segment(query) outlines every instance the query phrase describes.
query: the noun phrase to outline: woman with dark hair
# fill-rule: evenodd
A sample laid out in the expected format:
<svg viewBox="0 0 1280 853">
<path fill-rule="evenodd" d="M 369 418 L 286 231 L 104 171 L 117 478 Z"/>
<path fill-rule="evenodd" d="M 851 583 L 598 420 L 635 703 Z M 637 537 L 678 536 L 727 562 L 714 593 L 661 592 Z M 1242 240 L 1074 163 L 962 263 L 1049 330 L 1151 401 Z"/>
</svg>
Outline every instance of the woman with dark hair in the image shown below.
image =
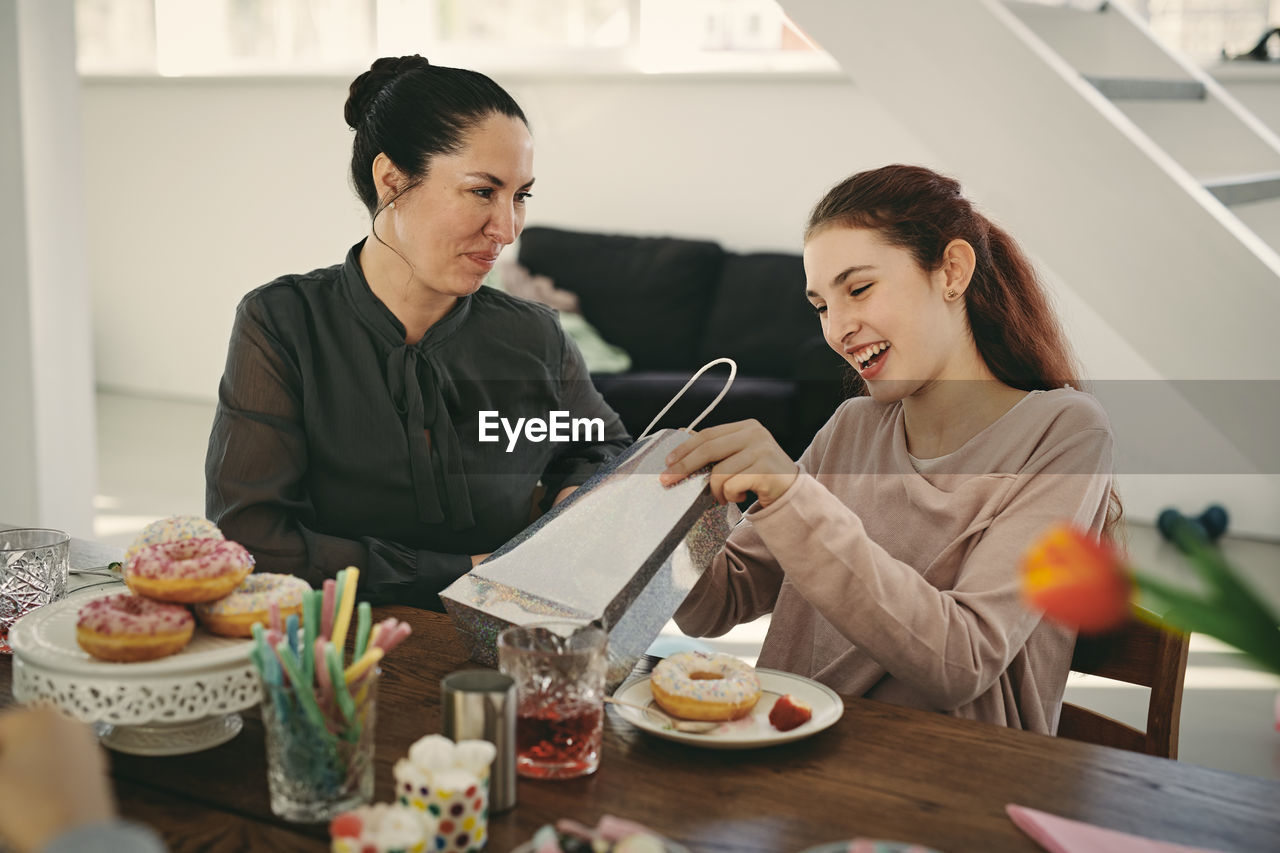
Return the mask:
<svg viewBox="0 0 1280 853">
<path fill-rule="evenodd" d="M 741 501 L 749 490 L 759 497 L 675 616 L 690 635 L 716 635 L 765 613 L 773 614 L 758 664 L 811 676 L 838 691 L 1046 733 L 1055 731 L 1075 637 L 1024 606 L 1016 566 L 1023 550 L 1052 522 L 1067 519 L 1100 535 L 1112 529 L 1112 437 L 1104 412 L 1092 396 L 1070 388 L 1080 375 L 1032 267 L 1011 237 L 972 208 L 955 181 L 920 167 L 890 166 L 852 176 L 829 192 L 813 210 L 805 235 L 806 295 L 818 314 L 826 340 L 855 370 L 860 393 L 840 406 L 796 465 L 758 423 L 743 422 L 702 430 L 670 454 L 666 483 L 712 464 L 711 487 L 718 500 Z"/>
<path fill-rule="evenodd" d="M 533 177 L 532 141 L 524 114 L 510 95 L 485 75 L 409 57 L 379 59 L 351 84 L 344 117 L 355 132 L 350 177 L 371 218 L 370 232 L 339 265 L 274 280 L 248 294 L 238 307 L 206 462 L 206 514 L 255 555 L 258 571 L 294 573 L 315 585 L 349 565 L 361 568 L 359 595 L 375 603 L 400 603 L 440 609 L 438 592 L 527 525 L 532 515 L 568 494 L 630 441 L 619 419 L 593 388 L 581 357 L 548 308 L 480 286 L 501 253 L 521 232 Z M 545 426 L 511 435 L 499 426 L 520 420 Z"/>
</svg>

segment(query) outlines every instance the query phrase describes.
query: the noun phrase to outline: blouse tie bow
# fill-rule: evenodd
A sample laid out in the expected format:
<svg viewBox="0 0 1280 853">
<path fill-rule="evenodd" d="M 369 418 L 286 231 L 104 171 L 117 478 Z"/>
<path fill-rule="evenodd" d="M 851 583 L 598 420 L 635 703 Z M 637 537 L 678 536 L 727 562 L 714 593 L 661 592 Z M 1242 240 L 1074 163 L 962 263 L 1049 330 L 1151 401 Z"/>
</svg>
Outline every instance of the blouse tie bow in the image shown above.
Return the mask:
<svg viewBox="0 0 1280 853">
<path fill-rule="evenodd" d="M 461 447 L 445 402 L 444 381 L 432 358 L 417 345 L 404 345 L 391 349 L 386 362 L 388 388 L 405 425 L 408 443 L 411 473 L 420 522 L 438 524 L 447 520 L 451 529 L 460 530 L 475 526 L 462 459 Z"/>
</svg>

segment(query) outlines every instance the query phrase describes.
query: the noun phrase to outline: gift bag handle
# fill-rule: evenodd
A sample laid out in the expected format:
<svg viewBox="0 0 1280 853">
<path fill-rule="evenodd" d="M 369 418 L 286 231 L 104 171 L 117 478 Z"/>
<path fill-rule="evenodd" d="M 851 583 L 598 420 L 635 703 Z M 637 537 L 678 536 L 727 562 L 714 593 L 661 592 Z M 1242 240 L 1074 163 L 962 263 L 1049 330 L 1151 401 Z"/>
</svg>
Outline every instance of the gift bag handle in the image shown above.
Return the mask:
<svg viewBox="0 0 1280 853">
<path fill-rule="evenodd" d="M 691 430 L 708 415 L 728 392 L 736 376 L 737 366 L 733 359 L 726 357 L 722 357 L 709 362 L 698 369 L 690 379 L 672 398 L 650 423 L 636 441 L 643 440 L 661 419 L 705 371 L 718 364 L 725 363 L 729 365 L 730 373 L 722 389 L 706 408 L 688 425 L 687 429 Z"/>
</svg>

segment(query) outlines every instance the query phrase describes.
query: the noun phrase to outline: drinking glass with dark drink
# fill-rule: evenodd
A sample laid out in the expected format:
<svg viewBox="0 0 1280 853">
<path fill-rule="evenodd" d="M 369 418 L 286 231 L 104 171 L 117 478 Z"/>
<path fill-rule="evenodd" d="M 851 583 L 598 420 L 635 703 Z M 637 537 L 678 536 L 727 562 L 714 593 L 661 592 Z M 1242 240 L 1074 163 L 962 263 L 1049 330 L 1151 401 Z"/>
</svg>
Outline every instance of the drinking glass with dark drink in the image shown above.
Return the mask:
<svg viewBox="0 0 1280 853">
<path fill-rule="evenodd" d="M 516 739 L 516 765 L 518 774 L 531 778 L 558 779 L 572 778 L 593 773 L 599 765 L 602 735 L 604 679 L 607 665 L 607 633 L 597 626 L 580 622 L 545 622 L 508 628 L 500 633 L 497 642 L 500 670 L 515 679 L 517 698 Z"/>
</svg>

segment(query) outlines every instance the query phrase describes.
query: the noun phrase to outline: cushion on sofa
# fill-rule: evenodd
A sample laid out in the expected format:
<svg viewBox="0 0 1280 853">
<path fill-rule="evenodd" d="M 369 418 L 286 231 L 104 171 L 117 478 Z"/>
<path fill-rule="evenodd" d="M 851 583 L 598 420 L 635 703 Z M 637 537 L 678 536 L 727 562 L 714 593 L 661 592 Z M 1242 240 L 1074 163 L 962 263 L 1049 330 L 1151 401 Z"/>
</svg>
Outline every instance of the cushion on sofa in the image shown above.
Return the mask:
<svg viewBox="0 0 1280 853">
<path fill-rule="evenodd" d="M 519 262 L 533 273 L 552 276 L 557 287 L 577 293 L 583 314 L 609 343 L 622 348 L 631 356 L 633 370 L 683 370 L 694 360 L 725 252 L 715 243 L 683 239 L 605 235 L 534 226 L 525 229 L 520 238 Z"/>
<path fill-rule="evenodd" d="M 742 254 L 728 253 L 723 263 L 715 297 L 696 359 L 704 362 L 719 356 L 728 356 L 735 360 L 743 374 L 792 379 L 796 373 L 796 358 L 800 345 L 815 341 L 824 346 L 818 316 L 805 297 L 805 276 L 801 256 L 794 254 L 764 253 Z"/>
</svg>

